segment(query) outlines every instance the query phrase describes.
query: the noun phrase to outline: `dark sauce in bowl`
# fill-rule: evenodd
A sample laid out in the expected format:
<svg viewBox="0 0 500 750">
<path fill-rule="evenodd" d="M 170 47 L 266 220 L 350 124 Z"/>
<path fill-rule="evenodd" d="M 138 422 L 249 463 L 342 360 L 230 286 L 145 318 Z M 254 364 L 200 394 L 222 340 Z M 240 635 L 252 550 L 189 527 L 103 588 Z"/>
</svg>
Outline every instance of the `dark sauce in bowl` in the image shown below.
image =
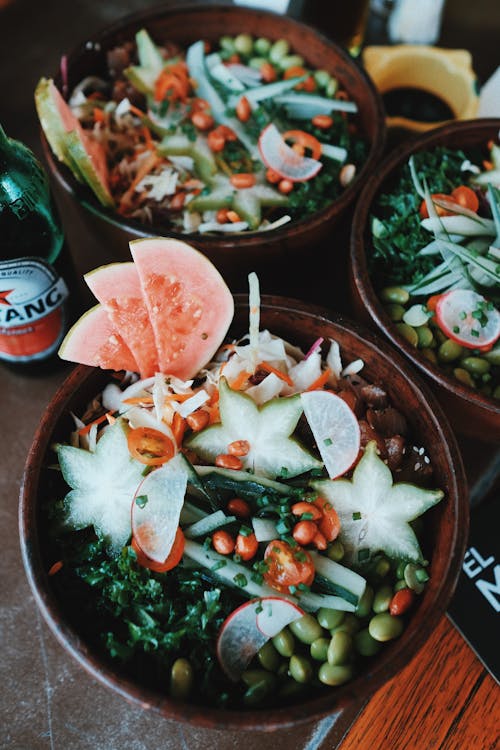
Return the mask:
<svg viewBox="0 0 500 750">
<path fill-rule="evenodd" d="M 453 111 L 445 101 L 436 95 L 425 90 L 414 87 L 400 87 L 389 90 L 383 94 L 383 100 L 387 115 L 391 117 L 402 117 L 416 121 L 429 123 L 453 119 L 455 115 Z"/>
</svg>

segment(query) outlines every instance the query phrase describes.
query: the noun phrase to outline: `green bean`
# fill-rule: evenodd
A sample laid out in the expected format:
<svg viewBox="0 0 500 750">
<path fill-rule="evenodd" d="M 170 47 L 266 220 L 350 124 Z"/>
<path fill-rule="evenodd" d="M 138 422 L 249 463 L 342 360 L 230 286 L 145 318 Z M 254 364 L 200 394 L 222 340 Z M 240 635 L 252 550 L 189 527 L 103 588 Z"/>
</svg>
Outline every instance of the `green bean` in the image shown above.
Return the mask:
<svg viewBox="0 0 500 750">
<path fill-rule="evenodd" d="M 325 70 L 320 70 L 314 71 L 314 78 L 317 85 L 320 89 L 325 89 L 328 85 L 331 79 L 331 75 Z"/>
<path fill-rule="evenodd" d="M 424 349 L 431 347 L 434 342 L 434 336 L 430 328 L 427 325 L 417 326 L 416 331 L 418 339 L 418 347 Z"/>
<path fill-rule="evenodd" d="M 276 672 L 280 665 L 280 656 L 271 641 L 267 641 L 258 653 L 258 659 L 262 667 L 267 670 L 272 672 Z"/>
<path fill-rule="evenodd" d="M 380 294 L 382 301 L 390 303 L 396 303 L 402 305 L 407 304 L 410 296 L 408 292 L 400 287 L 391 286 L 393 287 L 386 287 L 382 290 Z"/>
<path fill-rule="evenodd" d="M 315 618 L 310 614 L 306 614 L 288 625 L 288 626 L 294 635 L 303 643 L 310 645 L 315 640 L 323 635 L 323 629 Z"/>
<path fill-rule="evenodd" d="M 280 39 L 273 43 L 270 50 L 269 55 L 271 62 L 276 63 L 280 63 L 278 62 L 289 53 L 290 46 L 287 40 L 283 39 Z"/>
<path fill-rule="evenodd" d="M 468 387 L 475 388 L 475 384 L 469 372 L 461 367 L 456 367 L 453 371 L 455 378 Z"/>
<path fill-rule="evenodd" d="M 385 306 L 386 311 L 393 322 L 398 322 L 402 321 L 403 316 L 405 312 L 405 308 L 401 304 L 393 303 Z"/>
<path fill-rule="evenodd" d="M 349 665 L 332 665 L 327 662 L 320 667 L 318 675 L 320 681 L 325 684 L 331 686 L 339 686 L 352 679 L 353 673 L 353 668 Z"/>
<path fill-rule="evenodd" d="M 403 631 L 404 627 L 403 622 L 400 618 L 392 616 L 387 612 L 383 612 L 375 615 L 371 618 L 368 627 L 369 634 L 376 640 L 380 642 L 388 641 L 399 637 Z"/>
<path fill-rule="evenodd" d="M 354 613 L 356 617 L 361 618 L 366 617 L 371 611 L 374 596 L 374 592 L 371 586 L 367 585 L 363 594 L 361 598 L 359 599 L 357 607 Z"/>
<path fill-rule="evenodd" d="M 317 613 L 317 619 L 320 626 L 328 630 L 337 626 L 341 624 L 344 619 L 345 615 L 344 611 L 327 608 L 320 608 Z"/>
<path fill-rule="evenodd" d="M 330 639 L 323 637 L 317 639 L 311 644 L 310 649 L 310 653 L 312 658 L 316 660 L 324 662 L 327 658 L 328 649 L 330 644 Z"/>
<path fill-rule="evenodd" d="M 251 55 L 253 48 L 253 40 L 250 34 L 242 33 L 235 37 L 234 43 L 235 49 L 237 53 L 241 54 L 246 56 Z"/>
<path fill-rule="evenodd" d="M 380 642 L 374 639 L 370 634 L 368 628 L 365 628 L 357 633 L 354 637 L 354 644 L 357 651 L 361 656 L 367 657 L 376 655 L 380 651 L 381 647 Z"/>
<path fill-rule="evenodd" d="M 437 356 L 440 361 L 445 363 L 448 362 L 452 362 L 458 359 L 462 354 L 463 350 L 461 346 L 457 343 L 449 339 L 445 339 L 443 343 L 442 342 L 437 351 Z"/>
<path fill-rule="evenodd" d="M 463 368 L 473 375 L 476 374 L 483 375 L 489 372 L 491 368 L 491 364 L 485 358 L 479 357 L 469 356 L 461 360 L 461 367 Z"/>
<path fill-rule="evenodd" d="M 418 336 L 416 330 L 410 326 L 405 323 L 396 323 L 396 328 L 402 337 L 412 346 L 416 348 L 418 344 Z"/>
<path fill-rule="evenodd" d="M 272 643 L 277 652 L 282 656 L 287 658 L 291 657 L 294 652 L 295 645 L 295 641 L 294 637 L 288 628 L 284 627 L 277 635 L 272 638 Z"/>
<path fill-rule="evenodd" d="M 293 67 L 302 67 L 304 64 L 304 59 L 299 55 L 286 55 L 279 60 L 278 64 L 281 70 L 285 71 Z"/>
<path fill-rule="evenodd" d="M 353 638 L 350 633 L 342 631 L 336 631 L 332 637 L 329 646 L 327 654 L 327 659 L 329 664 L 334 665 L 344 664 L 348 662 L 352 654 L 353 648 Z"/>
<path fill-rule="evenodd" d="M 170 694 L 173 699 L 184 699 L 188 697 L 191 691 L 193 680 L 193 670 L 189 661 L 184 658 L 179 658 L 172 664 L 170 679 Z"/>
<path fill-rule="evenodd" d="M 261 56 L 267 56 L 271 48 L 271 44 L 270 40 L 264 37 L 259 37 L 261 38 L 256 39 L 254 43 L 254 49 L 257 54 Z"/>
<path fill-rule="evenodd" d="M 313 676 L 313 669 L 309 660 L 305 656 L 295 654 L 290 658 L 289 667 L 289 674 L 295 681 L 302 684 L 310 682 Z"/>
<path fill-rule="evenodd" d="M 392 586 L 387 584 L 382 586 L 375 592 L 373 600 L 372 608 L 375 613 L 380 613 L 388 611 L 391 598 L 392 598 L 393 592 Z"/>
<path fill-rule="evenodd" d="M 264 58 L 260 57 L 252 57 L 249 61 L 248 65 L 253 69 L 258 70 L 260 71 L 261 67 L 268 61 Z"/>
<path fill-rule="evenodd" d="M 331 559 L 337 562 L 341 561 L 343 559 L 345 551 L 342 542 L 337 539 L 328 546 L 327 552 L 327 556 Z"/>
</svg>

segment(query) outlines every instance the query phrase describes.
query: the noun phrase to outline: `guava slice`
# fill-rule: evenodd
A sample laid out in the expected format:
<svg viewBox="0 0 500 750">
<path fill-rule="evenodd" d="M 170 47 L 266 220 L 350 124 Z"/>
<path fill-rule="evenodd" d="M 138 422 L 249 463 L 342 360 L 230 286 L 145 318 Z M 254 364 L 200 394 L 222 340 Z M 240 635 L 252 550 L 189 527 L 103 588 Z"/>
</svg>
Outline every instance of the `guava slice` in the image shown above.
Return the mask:
<svg viewBox="0 0 500 750">
<path fill-rule="evenodd" d="M 130 247 L 139 276 L 145 301 L 154 333 L 158 355 L 159 371 L 176 376 L 186 380 L 194 376 L 211 358 L 223 341 L 233 316 L 234 308 L 233 297 L 219 272 L 205 256 L 184 242 L 164 237 L 131 241 Z"/>
<path fill-rule="evenodd" d="M 107 264 L 87 273 L 84 277 L 87 284 L 96 298 L 104 307 L 112 323 L 118 331 L 132 353 L 137 363 L 138 370 L 143 378 L 149 377 L 158 371 L 158 358 L 153 330 L 146 305 L 143 297 L 138 273 L 134 263 L 130 262 Z"/>
<path fill-rule="evenodd" d="M 138 371 L 138 366 L 134 357 L 108 316 L 105 309 L 102 305 L 97 305 L 85 313 L 72 327 L 65 336 L 58 353 L 61 358 L 69 361 L 116 371 L 123 370 Z"/>
</svg>

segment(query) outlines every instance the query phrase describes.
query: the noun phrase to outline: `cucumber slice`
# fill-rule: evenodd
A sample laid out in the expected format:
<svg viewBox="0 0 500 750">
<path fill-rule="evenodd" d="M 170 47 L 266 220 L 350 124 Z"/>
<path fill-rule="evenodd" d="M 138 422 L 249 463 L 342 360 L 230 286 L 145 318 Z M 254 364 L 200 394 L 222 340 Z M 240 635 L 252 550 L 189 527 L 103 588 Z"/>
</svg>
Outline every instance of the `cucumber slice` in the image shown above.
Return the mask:
<svg viewBox="0 0 500 750">
<path fill-rule="evenodd" d="M 363 595 L 366 588 L 366 580 L 360 575 L 354 571 L 318 553 L 310 552 L 316 570 L 315 583 L 326 590 L 326 593 L 333 594 L 342 598 L 356 606 Z"/>
<path fill-rule="evenodd" d="M 131 507 L 133 498 L 137 488 L 143 479 L 144 465 L 130 457 L 127 442 L 127 426 L 125 420 L 119 418 L 114 424 L 107 427 L 98 442 L 94 453 L 67 445 L 58 444 L 54 446 L 64 479 L 72 489 L 66 496 L 65 501 L 68 512 L 67 523 L 75 529 L 82 529 L 93 525 L 98 536 L 107 540 L 112 553 L 118 554 L 131 535 Z"/>
<path fill-rule="evenodd" d="M 214 462 L 216 457 L 227 452 L 227 446 L 237 440 L 247 440 L 250 447 L 248 454 L 242 458 L 243 468 L 253 471 L 262 476 L 274 479 L 280 474 L 289 477 L 293 477 L 313 469 L 322 467 L 322 463 L 291 436 L 302 413 L 300 395 L 272 399 L 259 408 L 249 396 L 231 389 L 225 378 L 221 378 L 219 387 L 221 423 L 212 425 L 193 435 L 186 441 L 187 447 L 195 451 L 203 460 Z"/>
<path fill-rule="evenodd" d="M 330 501 L 337 512 L 341 523 L 340 539 L 346 552 L 346 560 L 356 564 L 363 562 L 381 551 L 393 558 L 424 562 L 418 541 L 410 525 L 412 521 L 441 500 L 445 494 L 440 490 L 425 490 L 414 485 L 405 483 L 393 484 L 393 478 L 390 470 L 377 454 L 376 444 L 372 441 L 367 445 L 364 455 L 356 467 L 352 480 L 339 479 L 313 482 L 312 486 L 324 497 Z"/>
<path fill-rule="evenodd" d="M 251 188 L 241 189 L 235 192 L 232 204 L 233 208 L 240 217 L 248 223 L 250 229 L 257 229 L 261 222 L 262 206 L 284 206 L 288 204 L 288 197 L 279 193 L 271 188 L 258 184 Z"/>
<path fill-rule="evenodd" d="M 210 466 L 197 465 L 194 470 L 202 477 L 204 487 L 214 491 L 227 490 L 246 499 L 255 500 L 265 494 L 285 496 L 299 496 L 303 494 L 302 490 L 270 479 L 266 477 L 254 475 L 246 471 L 241 471 Z"/>
<path fill-rule="evenodd" d="M 204 536 L 212 533 L 216 530 L 236 521 L 237 520 L 235 516 L 227 516 L 221 509 L 211 514 L 202 518 L 184 529 L 185 537 L 191 539 Z"/>
<path fill-rule="evenodd" d="M 79 132 L 73 131 L 66 135 L 66 143 L 67 151 L 70 157 L 78 166 L 78 170 L 103 206 L 110 207 L 114 207 L 114 201 L 106 185 L 100 177 L 96 163 L 88 149 L 88 143 L 87 146 L 82 142 Z"/>
<path fill-rule="evenodd" d="M 134 87 L 147 96 L 152 96 L 154 92 L 155 83 L 166 63 L 159 49 L 155 44 L 145 29 L 141 29 L 136 35 L 137 52 L 140 64 L 136 66 L 130 66 L 124 70 L 124 74 L 130 81 Z"/>
<path fill-rule="evenodd" d="M 217 165 L 214 157 L 206 141 L 201 135 L 195 141 L 191 141 L 185 134 L 179 133 L 175 134 L 165 136 L 157 146 L 157 151 L 164 156 L 189 156 L 193 158 L 196 172 L 201 179 L 206 182 L 210 182 L 217 172 Z"/>
</svg>

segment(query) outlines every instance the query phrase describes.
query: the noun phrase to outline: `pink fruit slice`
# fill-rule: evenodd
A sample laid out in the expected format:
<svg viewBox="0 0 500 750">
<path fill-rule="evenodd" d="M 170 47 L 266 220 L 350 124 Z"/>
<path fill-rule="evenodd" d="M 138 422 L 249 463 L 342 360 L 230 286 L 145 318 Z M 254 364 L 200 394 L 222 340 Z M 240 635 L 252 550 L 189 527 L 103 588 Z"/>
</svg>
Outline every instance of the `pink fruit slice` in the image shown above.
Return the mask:
<svg viewBox="0 0 500 750">
<path fill-rule="evenodd" d="M 118 371 L 123 369 L 137 372 L 138 367 L 134 357 L 110 320 L 103 306 L 97 305 L 85 313 L 70 329 L 62 343 L 58 353 L 61 358 L 69 361 Z"/>
<path fill-rule="evenodd" d="M 164 237 L 132 241 L 130 247 L 140 277 L 142 289 L 155 337 L 160 372 L 186 379 L 193 377 L 211 358 L 224 339 L 233 316 L 234 306 L 232 295 L 218 271 L 206 257 L 184 242 Z"/>
<path fill-rule="evenodd" d="M 252 659 L 267 641 L 276 635 L 287 625 L 303 616 L 303 610 L 295 604 L 284 598 L 278 597 L 265 597 L 245 603 L 231 613 L 222 625 L 217 642 L 217 655 L 222 668 L 230 679 L 237 681 Z"/>
<path fill-rule="evenodd" d="M 89 287 L 98 300 L 105 308 L 113 324 L 119 332 L 133 354 L 142 377 L 152 376 L 158 369 L 158 358 L 153 330 L 150 322 L 149 315 L 143 296 L 138 273 L 133 262 L 124 262 L 102 266 L 86 274 L 84 278 Z"/>
<path fill-rule="evenodd" d="M 315 176 L 322 167 L 322 163 L 318 160 L 303 156 L 298 153 L 286 143 L 274 124 L 269 124 L 262 132 L 259 138 L 258 145 L 261 156 L 266 166 L 276 172 L 282 177 L 293 182 L 307 181 Z"/>
<path fill-rule="evenodd" d="M 493 304 L 489 302 L 481 295 L 472 290 L 457 289 L 441 295 L 436 305 L 436 321 L 443 332 L 450 338 L 466 348 L 474 349 L 489 348 L 496 342 L 500 335 L 500 314 Z"/>
</svg>

